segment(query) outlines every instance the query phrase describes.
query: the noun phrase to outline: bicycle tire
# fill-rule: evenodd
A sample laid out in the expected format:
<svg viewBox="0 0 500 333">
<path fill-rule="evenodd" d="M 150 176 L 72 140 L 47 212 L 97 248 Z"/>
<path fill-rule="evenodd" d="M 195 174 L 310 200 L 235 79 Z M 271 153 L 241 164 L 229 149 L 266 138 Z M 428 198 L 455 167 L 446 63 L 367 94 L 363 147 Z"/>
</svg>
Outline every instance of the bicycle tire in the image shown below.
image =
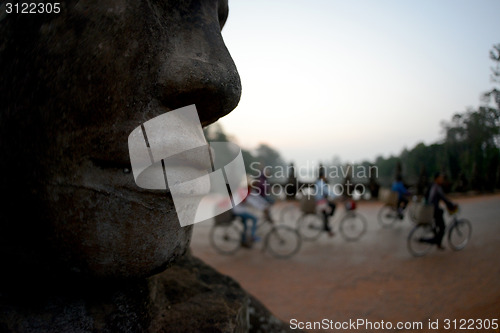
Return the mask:
<svg viewBox="0 0 500 333">
<path fill-rule="evenodd" d="M 288 258 L 292 256 L 298 252 L 301 246 L 301 237 L 299 233 L 293 228 L 283 225 L 275 226 L 267 235 L 265 241 L 265 246 L 273 256 L 277 258 L 284 259 Z"/>
<path fill-rule="evenodd" d="M 279 221 L 289 225 L 294 224 L 296 224 L 298 219 L 300 218 L 300 211 L 296 206 L 292 204 L 288 204 L 281 210 L 280 215 Z"/>
<path fill-rule="evenodd" d="M 417 207 L 418 206 L 414 203 L 409 204 L 409 206 L 408 208 L 407 206 L 408 214 L 410 221 L 414 223 L 414 224 L 418 224 L 417 215 L 417 211 L 416 213 Z"/>
<path fill-rule="evenodd" d="M 354 211 L 346 213 L 342 218 L 339 223 L 339 231 L 346 241 L 354 241 L 358 240 L 362 236 L 363 236 L 367 229 L 367 225 L 366 218 L 362 215 Z"/>
<path fill-rule="evenodd" d="M 242 234 L 243 228 L 240 224 L 234 221 L 228 224 L 218 225 L 214 224 L 211 229 L 210 234 L 210 242 L 217 252 L 228 255 L 233 254 L 241 247 Z"/>
<path fill-rule="evenodd" d="M 299 233 L 303 240 L 308 241 L 313 241 L 319 238 L 323 230 L 323 222 L 320 217 L 315 214 L 304 214 L 298 219 L 297 224 L 297 229 Z"/>
<path fill-rule="evenodd" d="M 378 215 L 378 219 L 379 223 L 383 228 L 387 228 L 392 227 L 398 218 L 397 210 L 392 206 L 386 204 L 379 210 Z"/>
<path fill-rule="evenodd" d="M 434 239 L 435 235 L 431 224 L 417 224 L 411 231 L 408 236 L 407 241 L 407 247 L 409 251 L 412 255 L 416 257 L 420 257 L 425 255 L 430 252 L 435 245 Z"/>
<path fill-rule="evenodd" d="M 456 251 L 461 250 L 467 245 L 469 241 L 471 236 L 472 228 L 471 223 L 466 219 L 460 219 L 454 221 L 448 232 L 448 241 L 452 249 Z"/>
</svg>

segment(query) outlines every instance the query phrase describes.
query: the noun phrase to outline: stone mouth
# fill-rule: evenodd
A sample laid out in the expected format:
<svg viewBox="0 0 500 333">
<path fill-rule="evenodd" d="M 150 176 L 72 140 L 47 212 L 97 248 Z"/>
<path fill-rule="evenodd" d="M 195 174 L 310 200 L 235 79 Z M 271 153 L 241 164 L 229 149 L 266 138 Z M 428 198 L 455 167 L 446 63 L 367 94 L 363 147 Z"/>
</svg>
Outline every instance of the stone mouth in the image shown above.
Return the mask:
<svg viewBox="0 0 500 333">
<path fill-rule="evenodd" d="M 130 161 L 126 161 L 108 160 L 100 158 L 90 158 L 90 161 L 97 167 L 101 169 L 105 169 L 120 170 L 124 173 L 127 174 L 131 172 L 131 165 Z"/>
</svg>

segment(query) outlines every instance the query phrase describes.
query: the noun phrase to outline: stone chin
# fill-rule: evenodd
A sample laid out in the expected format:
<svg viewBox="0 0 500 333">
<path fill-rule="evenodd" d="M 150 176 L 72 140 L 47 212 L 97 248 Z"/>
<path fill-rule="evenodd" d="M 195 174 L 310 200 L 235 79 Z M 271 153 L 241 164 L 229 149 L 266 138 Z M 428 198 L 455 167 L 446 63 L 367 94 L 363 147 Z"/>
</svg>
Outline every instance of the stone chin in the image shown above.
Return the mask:
<svg viewBox="0 0 500 333">
<path fill-rule="evenodd" d="M 45 187 L 44 204 L 47 209 L 47 219 L 51 226 L 49 242 L 55 256 L 54 261 L 61 270 L 84 277 L 111 278 L 133 278 L 149 276 L 163 270 L 178 257 L 183 255 L 188 249 L 193 226 L 181 227 L 178 221 L 177 214 L 171 196 L 164 191 L 156 191 L 142 190 L 135 185 L 131 174 L 115 168 L 103 168 L 87 162 L 69 184 L 68 179 L 56 177 Z"/>
</svg>

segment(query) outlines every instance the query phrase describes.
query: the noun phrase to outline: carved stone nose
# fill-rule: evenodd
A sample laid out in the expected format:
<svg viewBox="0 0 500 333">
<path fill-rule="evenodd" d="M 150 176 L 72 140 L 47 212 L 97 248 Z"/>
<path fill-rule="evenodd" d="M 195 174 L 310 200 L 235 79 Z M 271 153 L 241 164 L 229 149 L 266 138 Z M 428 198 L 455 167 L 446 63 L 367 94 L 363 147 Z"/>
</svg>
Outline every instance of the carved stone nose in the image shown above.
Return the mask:
<svg viewBox="0 0 500 333">
<path fill-rule="evenodd" d="M 167 108 L 174 109 L 192 104 L 196 105 L 202 124 L 207 125 L 232 111 L 238 104 L 241 93 L 241 82 L 235 65 L 224 43 L 217 18 L 201 12 L 203 16 L 203 23 L 194 28 L 190 25 L 179 24 L 174 28 L 175 33 L 171 43 L 166 35 L 167 42 L 159 57 L 162 62 L 157 79 L 157 97 Z"/>
<path fill-rule="evenodd" d="M 192 104 L 196 105 L 201 121 L 204 126 L 209 124 L 232 111 L 237 105 L 239 101 L 241 93 L 241 85 L 238 73 L 232 60 L 228 57 L 230 61 L 214 63 L 201 61 L 197 59 L 184 58 L 177 61 L 171 61 L 164 69 L 165 73 L 158 83 L 159 92 L 158 90 L 159 99 L 165 106 L 171 109 L 175 109 Z M 175 71 L 176 75 L 167 75 Z"/>
</svg>

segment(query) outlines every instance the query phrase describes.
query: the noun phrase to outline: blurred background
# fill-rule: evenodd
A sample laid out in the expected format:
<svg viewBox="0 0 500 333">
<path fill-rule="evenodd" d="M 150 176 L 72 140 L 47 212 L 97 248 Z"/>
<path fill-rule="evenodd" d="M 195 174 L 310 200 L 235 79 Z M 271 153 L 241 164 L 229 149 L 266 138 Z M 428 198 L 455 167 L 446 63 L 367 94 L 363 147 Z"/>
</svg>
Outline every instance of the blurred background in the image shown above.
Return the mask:
<svg viewBox="0 0 500 333">
<path fill-rule="evenodd" d="M 247 172 L 254 177 L 261 176 L 261 167 L 271 167 L 267 176 L 271 184 L 286 184 L 295 176 L 296 185 L 313 184 L 321 167 L 326 171 L 329 184 L 345 184 L 346 179 L 365 185 L 366 193 L 356 193 L 357 212 L 365 217 L 368 229 L 358 241 L 348 242 L 337 234 L 333 238 L 322 236 L 313 242 L 303 241 L 298 253 L 285 260 L 268 255 L 262 242 L 228 255 L 219 253 L 213 243 L 216 222 L 195 224 L 192 245 L 193 253 L 223 273 L 232 276 L 284 321 L 320 321 L 325 318 L 341 321 L 360 318 L 376 321 L 416 321 L 428 325 L 429 321 L 440 321 L 436 332 L 450 332 L 442 324 L 447 320 L 498 320 L 500 310 L 500 268 L 497 257 L 500 252 L 500 94 L 500 2 L 496 0 L 466 1 L 445 0 L 435 1 L 344 1 L 326 0 L 296 1 L 230 0 L 230 16 L 222 34 L 240 73 L 244 91 L 237 109 L 204 130 L 208 141 L 232 141 L 242 146 Z M 453 251 L 447 237 L 444 251 L 433 251 L 418 259 L 410 254 L 407 240 L 416 223 L 408 215 L 387 227 L 379 223 L 385 201 L 376 199 L 381 189 L 390 187 L 397 176 L 401 176 L 406 187 L 421 200 L 437 171 L 445 173 L 443 188 L 452 201 L 460 205 L 460 216 L 471 221 L 472 237 L 463 251 Z M 277 222 L 293 228 L 299 227 L 299 200 L 278 195 L 271 211 Z M 339 203 L 331 224 L 336 233 L 345 210 Z M 295 207 L 295 216 L 282 218 L 289 207 Z M 495 331 L 490 324 L 489 329 L 474 327 L 476 331 Z M 288 172 L 293 164 L 295 175 Z M 446 223 L 454 221 L 447 215 Z"/>
</svg>

